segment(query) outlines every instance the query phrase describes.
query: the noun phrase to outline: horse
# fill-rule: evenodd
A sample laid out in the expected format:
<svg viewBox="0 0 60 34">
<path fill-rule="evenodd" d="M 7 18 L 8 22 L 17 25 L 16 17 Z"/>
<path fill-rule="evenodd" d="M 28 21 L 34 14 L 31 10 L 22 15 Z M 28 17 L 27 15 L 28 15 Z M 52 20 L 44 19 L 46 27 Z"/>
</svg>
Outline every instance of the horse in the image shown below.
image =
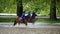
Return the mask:
<svg viewBox="0 0 60 34">
<path fill-rule="evenodd" d="M 29 24 L 30 23 L 34 23 L 35 21 L 35 17 L 38 15 L 34 13 L 36 12 L 34 12 L 33 11 L 32 16 L 27 16 Z"/>
<path fill-rule="evenodd" d="M 35 21 L 35 17 L 37 16 L 34 12 L 31 17 L 31 22 L 34 23 Z"/>
<path fill-rule="evenodd" d="M 28 23 L 34 23 L 35 21 L 35 17 L 38 16 L 34 13 L 32 13 L 32 16 L 27 16 L 29 15 L 25 16 L 25 18 L 24 19 L 20 17 L 17 17 L 14 22 L 14 26 L 18 23 L 19 25 L 22 21 L 26 26 L 29 24 L 26 23 L 30 22 Z M 24 20 L 22 20 L 22 19 L 23 19 Z"/>
<path fill-rule="evenodd" d="M 17 17 L 15 20 L 13 25 L 15 26 L 17 23 L 20 24 L 22 21 L 26 26 L 27 26 L 28 19 L 27 21 L 26 16 L 23 21 L 22 20 L 22 18 L 21 17 Z"/>
</svg>

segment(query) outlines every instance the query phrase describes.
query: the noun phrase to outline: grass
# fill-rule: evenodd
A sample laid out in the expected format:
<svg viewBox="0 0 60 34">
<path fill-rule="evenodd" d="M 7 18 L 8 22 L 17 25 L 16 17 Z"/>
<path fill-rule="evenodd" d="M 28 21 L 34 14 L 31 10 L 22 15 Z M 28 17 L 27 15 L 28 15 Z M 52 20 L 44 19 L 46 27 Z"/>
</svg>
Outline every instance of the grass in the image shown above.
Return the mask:
<svg viewBox="0 0 60 34">
<path fill-rule="evenodd" d="M 60 19 L 55 20 L 51 20 L 48 18 L 36 18 L 37 23 L 38 22 L 42 22 L 51 23 L 60 23 Z M 15 18 L 0 18 L 0 22 L 14 22 Z"/>
<path fill-rule="evenodd" d="M 36 21 L 41 22 L 52 23 L 60 23 L 60 19 L 54 20 L 48 19 L 50 18 L 37 18 Z"/>
<path fill-rule="evenodd" d="M 0 18 L 0 22 L 14 22 L 15 18 Z"/>
</svg>

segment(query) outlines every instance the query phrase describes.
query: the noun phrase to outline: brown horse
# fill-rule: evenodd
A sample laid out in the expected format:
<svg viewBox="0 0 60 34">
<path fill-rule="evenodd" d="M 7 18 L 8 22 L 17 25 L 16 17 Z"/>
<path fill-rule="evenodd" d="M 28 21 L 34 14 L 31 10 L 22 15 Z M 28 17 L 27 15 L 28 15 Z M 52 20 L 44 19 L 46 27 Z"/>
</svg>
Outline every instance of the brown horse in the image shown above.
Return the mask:
<svg viewBox="0 0 60 34">
<path fill-rule="evenodd" d="M 17 23 L 20 24 L 22 22 L 27 26 L 28 19 L 27 21 L 26 17 L 23 21 L 20 20 L 22 20 L 21 17 L 17 17 L 14 22 L 14 27 Z"/>
<path fill-rule="evenodd" d="M 33 23 L 35 22 L 35 17 L 38 16 L 34 13 L 32 13 L 32 16 L 25 16 L 24 20 L 22 21 L 21 18 L 22 17 L 17 17 L 14 22 L 14 24 L 15 26 L 18 22 L 20 24 L 22 22 L 27 26 L 27 24 L 28 22 Z"/>
<path fill-rule="evenodd" d="M 34 11 L 32 14 L 32 16 L 27 16 L 29 24 L 30 23 L 34 23 L 35 21 L 35 17 L 37 16 Z"/>
</svg>

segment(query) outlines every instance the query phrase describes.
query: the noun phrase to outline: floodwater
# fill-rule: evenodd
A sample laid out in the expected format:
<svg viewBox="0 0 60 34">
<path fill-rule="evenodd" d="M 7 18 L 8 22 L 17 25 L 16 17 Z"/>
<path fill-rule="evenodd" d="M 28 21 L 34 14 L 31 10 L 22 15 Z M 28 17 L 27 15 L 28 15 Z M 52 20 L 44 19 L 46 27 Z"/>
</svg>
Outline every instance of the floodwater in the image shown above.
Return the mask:
<svg viewBox="0 0 60 34">
<path fill-rule="evenodd" d="M 17 25 L 13 26 L 13 23 L 0 23 L 0 34 L 60 34 L 60 25 L 53 24 L 45 23 L 37 23 L 31 24 L 33 23 L 28 23 L 27 27 L 25 24 L 19 24 L 21 25 L 15 24 Z"/>
<path fill-rule="evenodd" d="M 17 25 L 13 26 L 13 23 L 0 23 L 0 26 L 3 27 L 21 27 L 32 28 L 60 28 L 60 24 L 58 24 L 60 23 L 56 24 L 44 23 L 35 22 L 34 24 L 32 23 L 28 23 L 27 27 L 25 24 L 18 24 L 20 25 L 16 24 Z"/>
</svg>

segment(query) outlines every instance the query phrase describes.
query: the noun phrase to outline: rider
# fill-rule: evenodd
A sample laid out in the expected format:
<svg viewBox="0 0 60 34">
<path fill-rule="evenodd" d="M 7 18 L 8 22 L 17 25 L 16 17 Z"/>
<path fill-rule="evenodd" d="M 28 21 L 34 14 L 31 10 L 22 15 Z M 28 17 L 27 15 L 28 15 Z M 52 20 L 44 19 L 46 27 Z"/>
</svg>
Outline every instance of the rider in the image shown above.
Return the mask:
<svg viewBox="0 0 60 34">
<path fill-rule="evenodd" d="M 37 17 L 36 12 L 33 12 L 32 14 L 32 18 L 35 18 L 36 15 Z"/>
<path fill-rule="evenodd" d="M 31 14 L 29 11 L 27 16 L 29 17 L 27 18 L 30 18 Z"/>
<path fill-rule="evenodd" d="M 29 21 L 30 21 L 31 15 L 31 13 L 29 11 L 27 16 L 28 20 Z"/>
<path fill-rule="evenodd" d="M 21 16 L 22 20 L 22 22 L 25 18 L 25 11 L 24 11 Z"/>
<path fill-rule="evenodd" d="M 37 16 L 35 11 L 34 13 L 33 11 L 31 21 L 32 22 L 34 23 L 35 21 L 35 17 Z"/>
</svg>

